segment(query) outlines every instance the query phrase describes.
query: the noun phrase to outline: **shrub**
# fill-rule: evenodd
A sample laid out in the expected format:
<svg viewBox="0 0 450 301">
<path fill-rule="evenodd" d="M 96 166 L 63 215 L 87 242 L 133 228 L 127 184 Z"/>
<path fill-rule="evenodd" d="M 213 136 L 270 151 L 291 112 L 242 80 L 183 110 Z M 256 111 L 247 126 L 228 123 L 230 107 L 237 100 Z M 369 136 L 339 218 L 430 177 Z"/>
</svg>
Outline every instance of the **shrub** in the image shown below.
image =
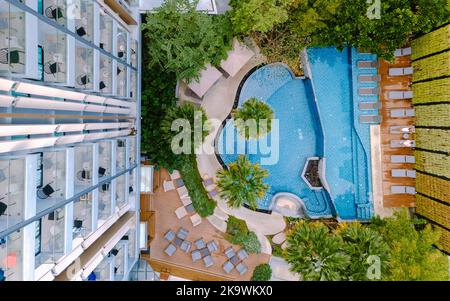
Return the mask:
<svg viewBox="0 0 450 301">
<path fill-rule="evenodd" d="M 271 278 L 272 274 L 272 270 L 269 264 L 261 264 L 257 266 L 256 266 L 253 272 L 253 274 L 251 280 L 254 281 L 269 281 Z"/>
<path fill-rule="evenodd" d="M 261 249 L 261 245 L 255 233 L 250 231 L 249 230 L 244 220 L 241 220 L 233 216 L 229 216 L 227 223 L 227 229 L 226 231 L 227 235 L 225 237 L 230 243 L 239 245 L 244 248 L 247 252 L 252 253 L 260 253 Z"/>
</svg>

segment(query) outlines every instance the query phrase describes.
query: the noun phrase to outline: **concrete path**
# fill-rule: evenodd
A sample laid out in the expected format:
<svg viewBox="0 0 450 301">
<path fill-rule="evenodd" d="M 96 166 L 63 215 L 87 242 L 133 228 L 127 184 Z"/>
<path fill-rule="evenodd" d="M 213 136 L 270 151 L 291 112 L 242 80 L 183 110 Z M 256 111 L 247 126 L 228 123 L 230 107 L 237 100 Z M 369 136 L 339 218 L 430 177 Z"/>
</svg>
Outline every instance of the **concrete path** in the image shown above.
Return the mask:
<svg viewBox="0 0 450 301">
<path fill-rule="evenodd" d="M 290 271 L 290 265 L 282 258 L 273 256 L 270 258 L 269 265 L 271 266 L 272 270 L 272 276 L 271 281 L 299 281 L 300 279 L 299 275 Z"/>
</svg>

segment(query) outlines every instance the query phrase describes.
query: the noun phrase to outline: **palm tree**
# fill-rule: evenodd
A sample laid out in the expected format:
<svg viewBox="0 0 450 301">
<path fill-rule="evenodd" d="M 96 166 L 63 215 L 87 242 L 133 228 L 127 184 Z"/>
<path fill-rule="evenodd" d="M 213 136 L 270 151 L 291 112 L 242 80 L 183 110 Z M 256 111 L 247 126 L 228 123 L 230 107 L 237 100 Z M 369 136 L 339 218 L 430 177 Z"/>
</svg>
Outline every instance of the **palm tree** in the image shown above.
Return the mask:
<svg viewBox="0 0 450 301">
<path fill-rule="evenodd" d="M 251 98 L 243 103 L 242 107 L 237 109 L 233 110 L 232 115 L 236 126 L 240 135 L 247 139 L 252 138 L 258 138 L 263 136 L 267 134 L 271 131 L 271 126 L 272 120 L 274 116 L 273 110 L 265 103 L 255 98 Z"/>
<path fill-rule="evenodd" d="M 217 185 L 221 192 L 221 197 L 227 200 L 228 205 L 233 208 L 240 208 L 246 202 L 251 208 L 256 208 L 258 199 L 263 197 L 269 186 L 262 181 L 268 176 L 267 170 L 261 168 L 259 164 L 252 164 L 245 155 L 240 155 L 236 162 L 230 163 L 227 169 L 220 170 L 217 174 L 218 180 Z"/>
<path fill-rule="evenodd" d="M 303 221 L 298 221 L 287 236 L 287 247 L 283 252 L 284 257 L 291 266 L 292 271 L 300 274 L 302 279 L 306 281 L 316 281 L 321 280 L 328 281 L 332 281 L 345 279 L 344 274 L 350 263 L 350 257 L 343 252 L 344 248 L 344 243 L 341 237 L 336 235 L 330 235 L 329 230 L 325 225 L 319 222 L 312 223 Z"/>
<path fill-rule="evenodd" d="M 390 249 L 388 245 L 384 240 L 381 234 L 374 230 L 357 222 L 351 223 L 341 223 L 335 231 L 335 235 L 340 235 L 344 241 L 346 254 L 351 257 L 351 262 L 346 272 L 348 280 L 379 280 L 381 276 L 386 274 L 389 259 Z M 367 260 L 374 255 L 379 260 L 380 268 L 380 273 L 377 278 L 371 279 L 368 278 L 367 273 L 372 263 L 373 262 Z"/>
</svg>

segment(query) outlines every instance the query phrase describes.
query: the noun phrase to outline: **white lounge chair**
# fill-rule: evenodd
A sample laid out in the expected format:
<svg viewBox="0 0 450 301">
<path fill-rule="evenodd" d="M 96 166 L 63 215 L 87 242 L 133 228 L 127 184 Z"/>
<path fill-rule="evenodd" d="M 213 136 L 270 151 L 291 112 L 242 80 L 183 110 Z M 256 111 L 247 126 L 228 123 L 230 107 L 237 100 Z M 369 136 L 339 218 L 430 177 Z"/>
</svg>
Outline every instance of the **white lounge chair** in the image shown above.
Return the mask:
<svg viewBox="0 0 450 301">
<path fill-rule="evenodd" d="M 413 71 L 413 68 L 411 67 L 407 67 L 403 68 L 389 68 L 389 76 L 399 76 L 412 75 Z"/>
<path fill-rule="evenodd" d="M 415 147 L 415 141 L 413 140 L 391 140 L 390 144 L 391 148 L 409 147 Z"/>
<path fill-rule="evenodd" d="M 415 109 L 406 109 L 405 112 L 405 116 L 408 117 L 414 117 L 415 115 Z"/>
<path fill-rule="evenodd" d="M 388 96 L 390 99 L 397 100 L 412 99 L 413 95 L 413 92 L 411 91 L 389 91 Z"/>
<path fill-rule="evenodd" d="M 406 134 L 413 133 L 415 132 L 415 128 L 414 126 L 410 126 L 406 125 L 408 126 L 391 126 L 390 129 L 390 133 L 393 134 Z"/>
<path fill-rule="evenodd" d="M 394 185 L 392 186 L 391 187 L 391 194 L 405 194 L 406 192 L 406 186 L 400 186 Z"/>
<path fill-rule="evenodd" d="M 359 118 L 360 123 L 369 123 L 367 124 L 376 123 L 380 123 L 382 119 L 383 118 L 379 115 L 360 115 Z"/>
<path fill-rule="evenodd" d="M 381 79 L 382 78 L 378 75 L 363 74 L 358 76 L 358 81 L 361 82 L 365 82 L 363 83 L 370 82 L 379 82 Z"/>
<path fill-rule="evenodd" d="M 192 202 L 192 201 L 190 197 L 188 196 L 189 197 L 185 197 L 181 198 L 181 203 L 182 201 L 183 206 L 187 206 L 193 203 Z"/>
<path fill-rule="evenodd" d="M 200 216 L 196 213 L 190 217 L 190 219 L 192 223 L 193 227 L 197 227 L 196 226 L 201 224 L 202 220 Z"/>
<path fill-rule="evenodd" d="M 394 177 L 406 177 L 406 170 L 402 169 L 392 169 L 391 172 L 391 176 Z"/>
<path fill-rule="evenodd" d="M 177 187 L 177 191 L 180 198 L 183 198 L 188 197 L 189 193 L 188 195 L 188 191 L 186 187 L 187 186 L 182 186 L 178 188 Z"/>
<path fill-rule="evenodd" d="M 404 188 L 406 189 L 406 193 L 408 194 L 412 194 L 412 195 L 416 194 L 416 192 L 415 187 L 407 186 Z"/>
<path fill-rule="evenodd" d="M 359 105 L 359 109 L 362 110 L 376 110 L 381 108 L 381 102 L 360 102 Z"/>
<path fill-rule="evenodd" d="M 394 118 L 398 118 L 413 117 L 415 116 L 415 110 L 413 109 L 391 109 L 390 112 L 390 116 Z"/>
<path fill-rule="evenodd" d="M 380 93 L 380 89 L 377 87 L 373 87 L 375 88 L 359 88 L 359 94 L 362 95 L 378 95 Z"/>
<path fill-rule="evenodd" d="M 175 187 L 173 181 L 168 181 L 164 180 L 163 184 L 163 188 L 165 192 L 167 192 L 175 189 Z"/>
<path fill-rule="evenodd" d="M 406 159 L 404 155 L 391 155 L 391 163 L 397 164 L 400 163 L 406 163 Z"/>
<path fill-rule="evenodd" d="M 412 48 L 410 47 L 405 48 L 397 49 L 394 53 L 395 58 L 396 57 L 400 57 L 410 55 L 412 54 Z"/>
<path fill-rule="evenodd" d="M 173 172 L 168 174 L 170 175 L 170 176 L 172 180 L 178 179 L 182 177 L 181 176 L 178 170 L 173 170 Z"/>
<path fill-rule="evenodd" d="M 186 216 L 187 214 L 187 212 L 184 206 L 182 206 L 178 208 L 175 211 L 175 213 L 178 219 L 180 219 Z"/>
</svg>

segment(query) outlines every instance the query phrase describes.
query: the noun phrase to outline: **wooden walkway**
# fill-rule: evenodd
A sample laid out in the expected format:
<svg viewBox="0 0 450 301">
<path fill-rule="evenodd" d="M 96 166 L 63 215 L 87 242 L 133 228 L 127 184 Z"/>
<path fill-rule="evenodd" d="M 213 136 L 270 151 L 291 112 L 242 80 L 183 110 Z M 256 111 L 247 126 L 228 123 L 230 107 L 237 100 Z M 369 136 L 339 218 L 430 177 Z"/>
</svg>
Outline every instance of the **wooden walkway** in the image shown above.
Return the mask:
<svg viewBox="0 0 450 301">
<path fill-rule="evenodd" d="M 402 140 L 402 134 L 390 134 L 390 126 L 409 126 L 414 125 L 414 118 L 390 118 L 390 109 L 408 109 L 412 108 L 411 99 L 405 100 L 393 100 L 388 98 L 389 91 L 406 91 L 411 89 L 411 76 L 397 76 L 393 77 L 389 76 L 389 68 L 396 67 L 407 67 L 411 66 L 411 60 L 409 56 L 404 57 L 396 58 L 395 62 L 391 64 L 383 60 L 380 61 L 379 74 L 381 78 L 380 84 L 381 90 L 380 99 L 382 106 L 380 113 L 382 115 L 381 130 L 382 173 L 383 189 L 383 201 L 384 207 L 413 207 L 415 204 L 415 195 L 399 194 L 396 195 L 391 193 L 391 186 L 395 185 L 410 186 L 415 186 L 415 180 L 411 178 L 397 178 L 391 176 L 391 169 L 413 169 L 415 164 L 395 164 L 391 163 L 391 155 L 413 155 L 413 148 L 403 147 L 405 148 L 391 148 L 390 143 L 391 140 Z M 414 134 L 410 135 L 410 139 L 414 139 Z"/>
</svg>

